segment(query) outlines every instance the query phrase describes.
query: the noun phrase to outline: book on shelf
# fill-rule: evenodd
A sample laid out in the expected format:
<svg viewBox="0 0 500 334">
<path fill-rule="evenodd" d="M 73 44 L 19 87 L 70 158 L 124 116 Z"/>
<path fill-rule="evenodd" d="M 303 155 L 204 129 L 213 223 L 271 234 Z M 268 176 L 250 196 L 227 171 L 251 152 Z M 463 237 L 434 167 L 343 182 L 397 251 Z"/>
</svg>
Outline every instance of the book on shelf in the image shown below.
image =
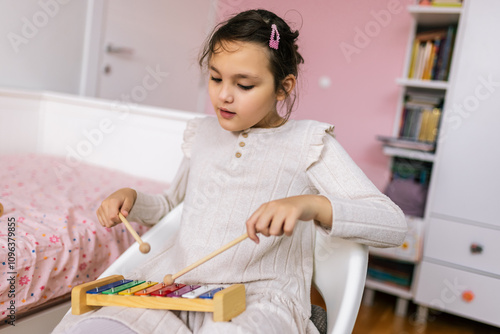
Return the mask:
<svg viewBox="0 0 500 334">
<path fill-rule="evenodd" d="M 427 6 L 447 7 L 461 7 L 462 5 L 462 0 L 420 0 L 418 5 Z"/>
<path fill-rule="evenodd" d="M 456 25 L 450 25 L 447 27 L 417 32 L 414 41 L 411 54 L 410 64 L 408 77 L 411 79 L 426 80 L 436 80 L 447 81 L 456 32 Z"/>
<path fill-rule="evenodd" d="M 419 141 L 430 142 L 435 142 L 437 137 L 439 123 L 441 116 L 441 109 L 437 108 L 427 109 L 423 110 L 422 114 L 421 125 L 418 138 Z"/>
<path fill-rule="evenodd" d="M 421 142 L 413 140 L 409 140 L 393 137 L 388 136 L 384 136 L 378 135 L 377 139 L 382 142 L 384 146 L 405 149 L 421 151 L 427 152 L 431 152 L 435 150 L 435 143 L 429 143 Z"/>
<path fill-rule="evenodd" d="M 411 277 L 408 276 L 396 275 L 389 273 L 388 273 L 383 270 L 377 270 L 379 269 L 368 267 L 367 272 L 368 277 L 381 282 L 393 284 L 397 286 L 405 287 L 409 287 L 411 284 Z"/>
<path fill-rule="evenodd" d="M 377 136 L 377 139 L 386 146 L 398 148 L 431 152 L 435 150 L 436 142 L 439 130 L 441 116 L 441 112 L 444 98 L 442 93 L 436 93 L 413 91 L 406 94 L 397 137 L 385 136 Z"/>
<path fill-rule="evenodd" d="M 437 95 L 418 93 L 408 93 L 405 102 L 400 123 L 399 138 L 412 141 L 416 141 L 430 143 L 435 143 L 437 137 L 441 115 L 441 110 L 443 101 L 443 97 L 441 95 Z"/>
<path fill-rule="evenodd" d="M 370 255 L 368 265 L 367 276 L 378 281 L 402 287 L 407 287 L 411 286 L 412 277 L 414 268 L 413 264 L 407 263 L 392 259 L 388 259 Z"/>
<path fill-rule="evenodd" d="M 404 110 L 401 129 L 400 128 L 399 138 L 411 141 L 417 141 L 431 143 L 435 143 L 438 133 L 439 123 L 441 116 L 441 109 L 439 108 L 423 105 L 407 105 Z"/>
</svg>

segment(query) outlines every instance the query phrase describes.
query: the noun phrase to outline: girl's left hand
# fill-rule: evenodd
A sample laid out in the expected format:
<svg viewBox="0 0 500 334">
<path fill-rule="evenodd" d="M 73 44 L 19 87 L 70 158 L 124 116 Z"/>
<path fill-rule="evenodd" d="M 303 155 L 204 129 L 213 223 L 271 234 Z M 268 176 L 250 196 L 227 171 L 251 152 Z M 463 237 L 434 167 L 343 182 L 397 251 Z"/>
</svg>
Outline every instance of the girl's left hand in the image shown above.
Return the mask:
<svg viewBox="0 0 500 334">
<path fill-rule="evenodd" d="M 306 221 L 313 220 L 317 221 L 324 226 L 331 226 L 332 220 L 332 211 L 330 202 L 326 197 L 318 195 L 300 195 L 272 201 L 262 204 L 251 216 L 246 222 L 248 237 L 258 244 L 259 240 L 257 233 L 261 233 L 265 236 L 279 236 L 284 235 L 291 236 L 297 221 L 300 220 Z"/>
</svg>

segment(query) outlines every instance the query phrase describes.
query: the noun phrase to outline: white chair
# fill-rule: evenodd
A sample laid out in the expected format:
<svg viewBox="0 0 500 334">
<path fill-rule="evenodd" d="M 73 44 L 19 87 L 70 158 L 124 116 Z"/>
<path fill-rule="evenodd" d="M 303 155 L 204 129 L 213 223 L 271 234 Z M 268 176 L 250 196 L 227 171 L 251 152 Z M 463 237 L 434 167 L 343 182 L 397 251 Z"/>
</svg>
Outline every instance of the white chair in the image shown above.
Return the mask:
<svg viewBox="0 0 500 334">
<path fill-rule="evenodd" d="M 363 293 L 367 269 L 368 253 L 367 247 L 347 240 L 326 238 L 318 233 L 315 248 L 313 283 L 324 299 L 327 309 L 327 334 L 348 334 L 352 332 L 357 316 Z M 137 242 L 128 248 L 99 278 L 116 274 L 125 275 L 150 257 L 154 256 L 159 247 L 169 235 L 175 233 L 178 228 L 182 209 L 182 204 L 173 210 L 157 224 L 140 238 L 151 245 L 151 251 L 147 254 L 140 253 Z"/>
<path fill-rule="evenodd" d="M 338 238 L 332 239 L 317 233 L 315 247 L 313 283 L 322 296 L 325 302 L 327 310 L 327 334 L 348 334 L 352 332 L 357 316 L 363 294 L 367 272 L 368 256 L 368 247 L 354 242 Z"/>
</svg>

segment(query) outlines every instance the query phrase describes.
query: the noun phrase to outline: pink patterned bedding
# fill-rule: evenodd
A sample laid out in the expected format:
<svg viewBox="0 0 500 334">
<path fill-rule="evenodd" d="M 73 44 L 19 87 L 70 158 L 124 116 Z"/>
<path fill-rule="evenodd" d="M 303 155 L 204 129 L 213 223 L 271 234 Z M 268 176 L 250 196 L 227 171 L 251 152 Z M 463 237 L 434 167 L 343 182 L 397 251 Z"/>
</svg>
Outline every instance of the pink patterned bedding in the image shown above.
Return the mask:
<svg viewBox="0 0 500 334">
<path fill-rule="evenodd" d="M 0 157 L 0 200 L 5 210 L 0 219 L 0 319 L 4 319 L 11 313 L 13 300 L 17 314 L 57 297 L 67 294 L 73 286 L 96 279 L 113 261 L 135 241 L 122 224 L 112 229 L 104 228 L 98 223 L 95 212 L 103 199 L 116 190 L 123 187 L 129 187 L 146 192 L 161 193 L 167 185 L 99 167 L 82 163 L 75 167 L 66 167 L 64 158 L 35 155 L 9 155 Z M 132 223 L 139 235 L 143 233 L 149 228 Z"/>
</svg>

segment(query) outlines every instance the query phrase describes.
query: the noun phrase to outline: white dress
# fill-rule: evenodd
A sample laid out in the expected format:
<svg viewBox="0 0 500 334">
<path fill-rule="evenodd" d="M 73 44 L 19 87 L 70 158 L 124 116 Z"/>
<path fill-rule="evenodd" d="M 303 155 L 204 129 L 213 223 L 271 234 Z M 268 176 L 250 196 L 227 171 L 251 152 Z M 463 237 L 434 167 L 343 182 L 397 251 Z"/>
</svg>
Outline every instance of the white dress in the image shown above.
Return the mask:
<svg viewBox="0 0 500 334">
<path fill-rule="evenodd" d="M 326 230 L 309 221 L 298 222 L 291 237 L 261 237 L 258 245 L 248 239 L 179 278 L 181 283 L 224 284 L 245 283 L 248 309 L 229 323 L 213 323 L 211 313 L 181 312 L 128 308 L 106 307 L 82 316 L 66 316 L 53 333 L 62 332 L 77 321 L 91 317 L 108 317 L 122 322 L 139 333 L 317 333 L 316 327 L 310 321 L 310 291 L 313 268 L 313 250 L 316 228 L 324 233 L 374 246 L 387 247 L 400 245 L 403 241 L 407 227 L 402 211 L 375 187 L 350 158 L 333 136 L 333 126 L 315 121 L 289 121 L 279 128 L 251 128 L 237 133 L 222 130 L 216 118 L 206 117 L 190 121 L 185 132 L 183 148 L 185 156 L 175 180 L 164 195 L 139 194 L 128 219 L 153 225 L 180 202 L 184 202 L 180 231 L 172 238 L 167 237 L 162 253 L 125 277 L 162 281 L 164 275 L 177 272 L 246 232 L 245 222 L 261 204 L 273 200 L 303 194 L 322 194 L 332 202 L 333 221 L 331 230 Z"/>
</svg>

